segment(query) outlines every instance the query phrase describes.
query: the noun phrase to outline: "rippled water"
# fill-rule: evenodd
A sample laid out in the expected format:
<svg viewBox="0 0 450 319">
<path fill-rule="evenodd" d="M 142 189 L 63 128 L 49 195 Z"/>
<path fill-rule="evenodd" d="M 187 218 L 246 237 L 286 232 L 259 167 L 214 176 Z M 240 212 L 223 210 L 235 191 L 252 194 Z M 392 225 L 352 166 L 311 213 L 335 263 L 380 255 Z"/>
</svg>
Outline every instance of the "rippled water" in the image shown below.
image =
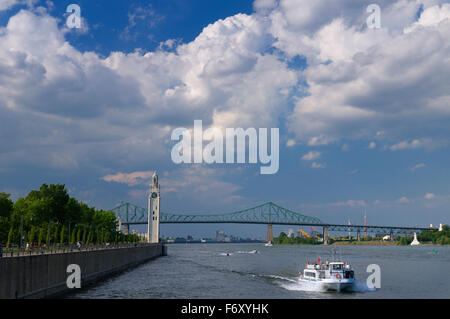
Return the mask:
<svg viewBox="0 0 450 319">
<path fill-rule="evenodd" d="M 389 246 L 282 246 L 266 247 L 262 244 L 190 244 L 188 245 L 168 245 L 168 257 L 162 257 L 142 265 L 118 276 L 109 279 L 102 283 L 71 296 L 77 298 L 267 298 L 450 298 L 450 247 L 428 246 L 411 247 Z M 354 293 L 317 292 L 314 287 L 302 286 L 296 280 L 297 275 L 307 260 L 314 261 L 319 256 L 323 259 L 330 258 L 332 250 L 338 250 L 344 259 L 352 264 L 358 282 Z M 378 264 L 381 268 L 381 288 L 371 292 L 365 284 L 367 276 L 366 269 L 369 264 Z M 251 250 L 258 250 L 256 254 Z"/>
</svg>

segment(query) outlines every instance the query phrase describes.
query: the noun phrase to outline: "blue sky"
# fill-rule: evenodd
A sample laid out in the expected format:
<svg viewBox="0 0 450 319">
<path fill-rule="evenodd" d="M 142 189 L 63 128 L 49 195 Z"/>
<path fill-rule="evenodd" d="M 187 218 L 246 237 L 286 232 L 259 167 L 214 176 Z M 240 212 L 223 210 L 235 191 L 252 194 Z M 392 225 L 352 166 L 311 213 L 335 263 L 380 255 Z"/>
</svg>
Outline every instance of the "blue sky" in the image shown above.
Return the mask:
<svg viewBox="0 0 450 319">
<path fill-rule="evenodd" d="M 381 29 L 371 30 L 365 26 L 367 1 L 258 0 L 254 1 L 38 1 L 0 0 L 0 154 L 0 191 L 10 192 L 15 199 L 44 183 L 65 183 L 72 195 L 92 205 L 109 210 L 122 200 L 145 206 L 150 171 L 157 170 L 162 184 L 162 211 L 178 213 L 217 213 L 233 211 L 272 201 L 291 209 L 332 223 L 362 223 L 365 210 L 370 224 L 423 225 L 449 223 L 450 186 L 449 153 L 450 101 L 450 66 L 449 61 L 450 5 L 438 0 L 380 1 L 382 22 Z M 172 163 L 170 134 L 177 126 L 192 127 L 195 119 L 203 120 L 205 127 L 280 127 L 280 169 L 276 175 L 259 175 L 259 165 L 201 165 Z M 213 236 L 218 226 L 165 227 L 165 235 Z M 66 28 L 66 8 L 71 2 L 80 5 L 84 26 L 79 30 Z M 241 236 L 264 236 L 265 228 L 227 225 L 219 228 Z"/>
</svg>

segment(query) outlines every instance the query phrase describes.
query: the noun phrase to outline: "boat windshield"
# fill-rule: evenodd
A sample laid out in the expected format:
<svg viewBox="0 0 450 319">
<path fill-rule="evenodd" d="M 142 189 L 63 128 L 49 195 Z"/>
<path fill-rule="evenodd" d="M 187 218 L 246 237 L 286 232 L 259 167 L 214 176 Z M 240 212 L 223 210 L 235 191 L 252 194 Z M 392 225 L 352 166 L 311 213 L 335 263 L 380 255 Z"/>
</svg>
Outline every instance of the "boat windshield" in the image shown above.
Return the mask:
<svg viewBox="0 0 450 319">
<path fill-rule="evenodd" d="M 344 264 L 338 263 L 340 264 L 332 264 L 332 269 L 335 270 L 340 270 L 344 269 Z"/>
<path fill-rule="evenodd" d="M 313 262 L 315 263 L 308 262 L 306 263 L 305 268 L 306 269 L 322 270 L 328 270 L 340 272 L 345 270 L 346 271 L 351 270 L 351 268 L 350 264 L 342 262 L 337 262 L 331 263 L 325 262 L 327 263 L 321 263 Z"/>
</svg>

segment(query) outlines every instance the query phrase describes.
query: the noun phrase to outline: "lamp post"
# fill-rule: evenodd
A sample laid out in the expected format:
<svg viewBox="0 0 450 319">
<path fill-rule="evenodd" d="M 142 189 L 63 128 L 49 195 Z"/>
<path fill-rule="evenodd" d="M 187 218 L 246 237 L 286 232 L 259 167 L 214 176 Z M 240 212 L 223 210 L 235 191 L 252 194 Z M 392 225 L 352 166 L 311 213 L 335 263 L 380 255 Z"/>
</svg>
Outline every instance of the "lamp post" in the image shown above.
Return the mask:
<svg viewBox="0 0 450 319">
<path fill-rule="evenodd" d="M 20 246 L 18 247 L 22 248 L 23 232 L 23 213 L 21 216 L 21 229 L 20 242 Z"/>
<path fill-rule="evenodd" d="M 33 222 L 33 217 L 31 217 L 30 222 L 30 232 L 31 232 L 33 233 L 33 242 L 30 243 L 30 252 L 33 248 L 34 242 L 34 231 L 33 232 L 32 231 L 33 230 L 34 230 L 34 229 Z M 30 240 L 30 234 L 28 237 L 28 240 Z"/>
<path fill-rule="evenodd" d="M 51 221 L 49 220 L 48 226 L 47 239 L 47 249 L 50 245 L 50 237 L 51 239 L 50 234 L 50 225 Z"/>
<path fill-rule="evenodd" d="M 68 245 L 70 248 L 71 244 L 71 221 L 69 221 L 68 232 Z"/>
</svg>

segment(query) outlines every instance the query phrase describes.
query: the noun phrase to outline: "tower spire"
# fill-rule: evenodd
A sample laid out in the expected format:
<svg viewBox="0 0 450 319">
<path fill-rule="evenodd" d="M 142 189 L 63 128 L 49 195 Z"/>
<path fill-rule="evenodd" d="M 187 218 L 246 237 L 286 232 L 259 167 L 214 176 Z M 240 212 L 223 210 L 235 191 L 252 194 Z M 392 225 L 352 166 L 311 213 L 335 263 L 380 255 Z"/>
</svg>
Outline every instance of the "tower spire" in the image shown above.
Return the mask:
<svg viewBox="0 0 450 319">
<path fill-rule="evenodd" d="M 148 243 L 159 243 L 160 215 L 160 187 L 156 170 L 152 176 L 152 182 L 150 186 L 148 201 Z"/>
</svg>

